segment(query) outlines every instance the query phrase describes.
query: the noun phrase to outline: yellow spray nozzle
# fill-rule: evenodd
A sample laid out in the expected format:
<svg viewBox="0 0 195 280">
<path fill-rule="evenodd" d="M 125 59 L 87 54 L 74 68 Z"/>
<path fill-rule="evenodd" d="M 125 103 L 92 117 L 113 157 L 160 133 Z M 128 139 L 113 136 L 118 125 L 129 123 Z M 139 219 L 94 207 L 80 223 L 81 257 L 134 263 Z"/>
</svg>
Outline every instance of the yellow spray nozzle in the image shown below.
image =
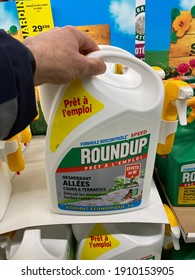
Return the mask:
<svg viewBox="0 0 195 280">
<path fill-rule="evenodd" d="M 179 239 L 181 235 L 179 224 L 176 217 L 171 209 L 167 204 L 163 204 L 164 208 L 165 211 L 168 219 L 169 220 L 170 228 L 168 231 L 166 227 L 166 231 L 165 234 L 170 234 L 174 248 L 175 248 L 175 250 L 180 250 Z"/>
<path fill-rule="evenodd" d="M 157 154 L 163 155 L 168 154 L 171 152 L 175 137 L 175 133 L 177 129 L 178 121 L 177 119 L 179 119 L 181 125 L 187 125 L 187 103 L 189 99 L 193 97 L 193 90 L 186 82 L 179 80 L 175 80 L 171 79 L 164 82 L 165 89 L 165 95 L 163 108 L 162 115 L 161 126 L 159 138 L 159 143 L 157 147 Z"/>
<path fill-rule="evenodd" d="M 164 208 L 165 211 L 169 221 L 171 227 L 172 226 L 179 226 L 179 224 L 176 217 L 175 216 L 173 212 L 170 207 L 166 204 L 163 204 Z"/>
<path fill-rule="evenodd" d="M 24 170 L 25 166 L 25 163 L 23 155 L 21 148 L 20 135 L 18 134 L 13 137 L 5 141 L 6 146 L 7 162 L 9 169 L 13 172 L 17 172 L 15 173 L 20 174 L 20 171 Z"/>
<path fill-rule="evenodd" d="M 187 103 L 188 99 L 189 99 L 193 97 L 193 91 L 191 87 L 185 82 L 180 80 L 167 80 L 165 84 L 165 96 L 163 110 L 162 115 L 162 119 L 168 120 L 169 121 L 173 121 L 177 119 L 179 116 L 180 123 L 185 126 L 186 122 Z"/>
</svg>

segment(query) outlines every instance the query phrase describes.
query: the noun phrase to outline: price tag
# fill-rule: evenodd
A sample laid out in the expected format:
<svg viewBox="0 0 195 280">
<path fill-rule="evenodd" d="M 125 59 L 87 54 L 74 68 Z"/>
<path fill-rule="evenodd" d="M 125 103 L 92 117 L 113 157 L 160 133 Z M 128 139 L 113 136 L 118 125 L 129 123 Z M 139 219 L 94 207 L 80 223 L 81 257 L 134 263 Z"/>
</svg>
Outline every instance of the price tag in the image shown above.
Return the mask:
<svg viewBox="0 0 195 280">
<path fill-rule="evenodd" d="M 29 36 L 34 36 L 41 32 L 51 30 L 54 26 L 54 25 L 50 0 L 32 0 L 28 1 L 16 1 L 17 10 L 20 23 L 21 30 L 23 38 L 24 39 Z"/>
</svg>

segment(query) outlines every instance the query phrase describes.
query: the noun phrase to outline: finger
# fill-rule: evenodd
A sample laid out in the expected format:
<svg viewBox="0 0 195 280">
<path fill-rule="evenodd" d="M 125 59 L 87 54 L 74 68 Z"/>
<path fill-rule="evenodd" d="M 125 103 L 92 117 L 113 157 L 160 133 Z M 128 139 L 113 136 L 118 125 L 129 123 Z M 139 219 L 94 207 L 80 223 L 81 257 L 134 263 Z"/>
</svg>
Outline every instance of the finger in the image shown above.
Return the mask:
<svg viewBox="0 0 195 280">
<path fill-rule="evenodd" d="M 83 32 L 80 32 L 80 30 L 78 34 L 79 38 L 79 49 L 82 54 L 87 54 L 94 51 L 98 51 L 99 49 L 98 45 L 97 44 L 90 36 Z"/>
<path fill-rule="evenodd" d="M 85 60 L 86 63 L 84 63 L 88 66 L 82 68 L 85 69 L 85 73 L 82 74 L 87 75 L 96 75 L 103 74 L 106 70 L 106 65 L 103 60 L 94 58 L 89 58 L 84 56 Z"/>
</svg>

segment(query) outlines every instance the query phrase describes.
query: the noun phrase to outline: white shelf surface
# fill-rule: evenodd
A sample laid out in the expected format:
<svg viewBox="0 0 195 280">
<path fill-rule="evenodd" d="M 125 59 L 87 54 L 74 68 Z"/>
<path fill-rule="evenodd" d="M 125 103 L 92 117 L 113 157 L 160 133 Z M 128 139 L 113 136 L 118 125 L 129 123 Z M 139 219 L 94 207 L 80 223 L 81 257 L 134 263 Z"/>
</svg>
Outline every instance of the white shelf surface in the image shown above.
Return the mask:
<svg viewBox="0 0 195 280">
<path fill-rule="evenodd" d="M 12 186 L 13 190 L 7 209 L 0 223 L 0 233 L 3 233 L 31 226 L 55 224 L 68 224 L 91 223 L 128 223 L 132 222 L 147 223 L 168 223 L 167 217 L 164 210 L 162 203 L 154 182 L 152 183 L 150 197 L 149 205 L 142 209 L 130 211 L 126 213 L 111 214 L 107 215 L 83 216 L 79 215 L 59 214 L 52 213 L 49 208 L 45 172 L 44 150 L 45 142 L 45 136 L 34 136 L 24 153 L 26 163 L 26 167 L 24 171 L 22 171 L 20 175 L 15 175 L 12 180 Z"/>
</svg>

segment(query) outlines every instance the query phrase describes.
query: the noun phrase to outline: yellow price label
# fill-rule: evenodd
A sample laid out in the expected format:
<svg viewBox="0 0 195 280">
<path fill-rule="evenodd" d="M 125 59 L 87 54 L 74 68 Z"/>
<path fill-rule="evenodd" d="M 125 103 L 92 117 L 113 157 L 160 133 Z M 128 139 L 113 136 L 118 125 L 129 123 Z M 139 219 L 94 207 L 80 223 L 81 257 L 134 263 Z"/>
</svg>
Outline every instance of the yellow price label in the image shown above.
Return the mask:
<svg viewBox="0 0 195 280">
<path fill-rule="evenodd" d="M 54 25 L 50 0 L 31 0 L 29 1 L 16 1 L 16 5 L 22 34 L 23 38 L 24 39 L 29 36 L 34 36 L 44 31 L 48 31 L 54 27 Z"/>
</svg>

